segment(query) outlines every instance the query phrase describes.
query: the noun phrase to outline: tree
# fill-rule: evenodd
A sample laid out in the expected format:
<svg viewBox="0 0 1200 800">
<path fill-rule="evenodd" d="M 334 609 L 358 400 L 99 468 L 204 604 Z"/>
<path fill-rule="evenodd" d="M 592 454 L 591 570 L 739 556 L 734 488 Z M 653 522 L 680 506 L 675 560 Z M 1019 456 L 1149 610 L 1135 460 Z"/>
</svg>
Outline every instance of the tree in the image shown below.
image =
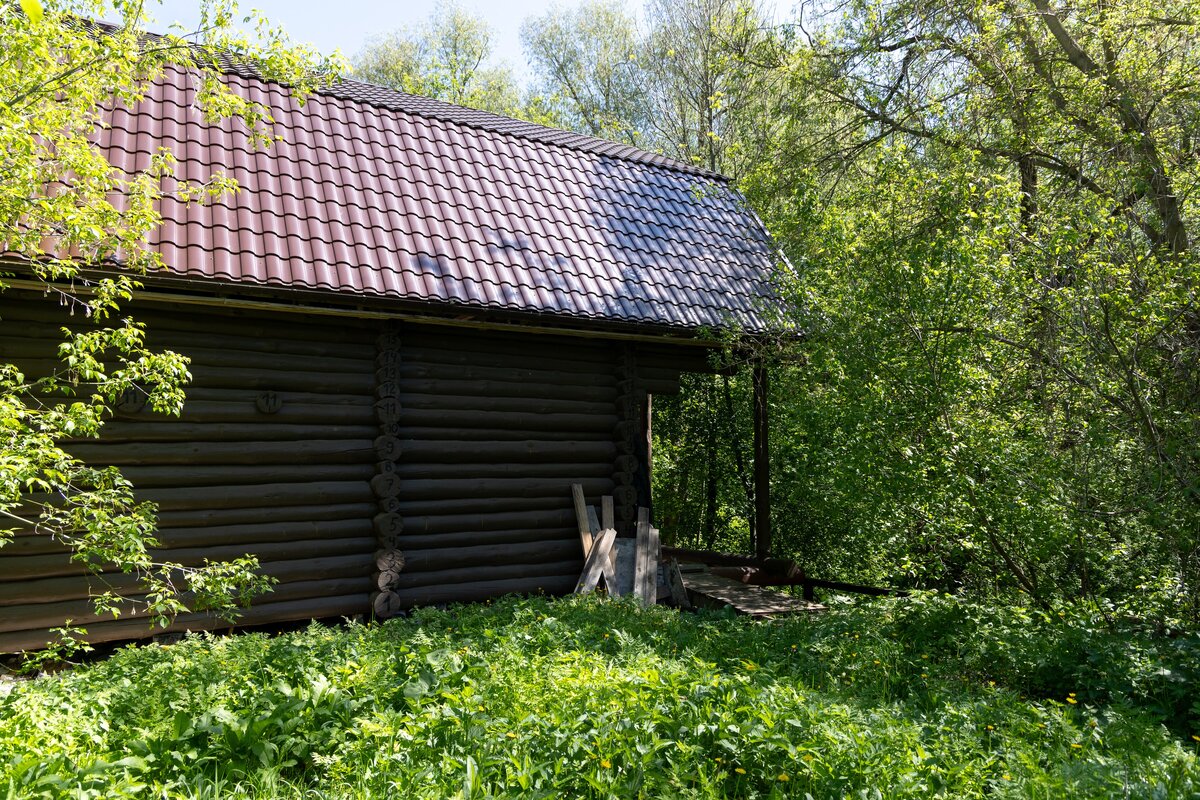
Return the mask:
<svg viewBox="0 0 1200 800">
<path fill-rule="evenodd" d="M 1039 0 L 963 4 L 944 0 L 869 1 L 782 33 L 790 55 L 776 64 L 790 84 L 769 162 L 749 173 L 745 189 L 802 272 L 805 370 L 790 374 L 789 433 L 806 446 L 787 449 L 799 472 L 787 515 L 820 532 L 809 546 L 823 556 L 856 539 L 859 563 L 877 576 L 988 593 L 1016 590 L 1042 606 L 1064 598 L 1116 604 L 1169 616 L 1200 614 L 1200 448 L 1200 366 L 1197 315 L 1200 263 L 1194 254 L 1197 114 L 1195 28 L 1200 19 L 1195 3 L 1085 3 L 1059 8 Z"/>
<path fill-rule="evenodd" d="M 554 9 L 539 17 L 526 19 L 522 27 L 522 41 L 543 92 L 560 110 L 562 123 L 572 129 L 595 136 L 636 145 L 645 140 L 649 124 L 645 66 L 641 62 L 642 46 L 633 20 L 616 0 L 595 0 L 568 10 Z"/>
<path fill-rule="evenodd" d="M 428 22 L 413 29 L 401 30 L 370 40 L 354 58 L 354 73 L 357 78 L 410 93 L 501 114 L 515 114 L 520 105 L 520 92 L 510 72 L 506 68 L 485 66 L 492 53 L 491 32 L 486 22 L 464 11 L 452 3 L 439 3 Z"/>
<path fill-rule="evenodd" d="M 647 90 L 651 106 L 648 116 L 649 137 L 662 152 L 713 171 L 739 177 L 743 166 L 760 155 L 750 146 L 761 134 L 754 126 L 771 125 L 774 118 L 761 112 L 762 104 L 772 96 L 773 89 L 767 79 L 776 73 L 762 68 L 750 58 L 766 37 L 762 11 L 753 3 L 742 0 L 688 0 L 684 3 L 649 0 L 646 10 L 649 28 L 642 55 L 648 73 Z"/>
<path fill-rule="evenodd" d="M 221 80 L 221 58 L 250 63 L 270 79 L 290 83 L 301 99 L 322 79 L 340 69 L 339 62 L 290 45 L 284 35 L 256 16 L 241 20 L 254 26 L 254 38 L 237 32 L 235 3 L 219 0 L 203 4 L 199 30 L 187 36 L 146 36 L 143 2 L 130 0 L 23 0 L 19 5 L 0 3 L 0 185 L 0 243 L 13 269 L 43 285 L 49 301 L 64 304 L 97 325 L 79 330 L 63 329 L 59 366 L 50 375 L 28 376 L 11 363 L 0 364 L 0 512 L 9 524 L 0 533 L 0 548 L 21 528 L 63 541 L 75 559 L 98 571 L 103 564 L 140 577 L 141 609 L 161 625 L 188 606 L 231 614 L 238 603 L 267 586 L 253 557 L 190 568 L 153 559 L 155 508 L 135 501 L 131 486 L 116 469 L 85 465 L 70 454 L 67 440 L 98 436 L 118 399 L 126 393 L 144 393 L 153 410 L 179 414 L 188 377 L 187 359 L 173 352 L 156 352 L 146 345 L 146 330 L 123 310 L 140 287 L 138 277 L 162 266 L 159 255 L 144 245 L 148 234 L 159 222 L 158 203 L 167 184 L 185 201 L 202 202 L 237 187 L 220 173 L 204 184 L 170 183 L 175 158 L 168 152 L 157 153 L 144 173 L 126 174 L 110 166 L 92 140 L 106 110 L 116 103 L 135 104 L 165 69 L 187 69 L 197 87 L 197 103 L 210 118 L 233 117 L 248 127 L 257 146 L 268 146 L 272 138 L 270 110 L 234 94 Z M 110 591 L 96 598 L 97 608 L 118 613 L 129 601 Z M 111 27 L 88 20 L 119 18 Z"/>
</svg>

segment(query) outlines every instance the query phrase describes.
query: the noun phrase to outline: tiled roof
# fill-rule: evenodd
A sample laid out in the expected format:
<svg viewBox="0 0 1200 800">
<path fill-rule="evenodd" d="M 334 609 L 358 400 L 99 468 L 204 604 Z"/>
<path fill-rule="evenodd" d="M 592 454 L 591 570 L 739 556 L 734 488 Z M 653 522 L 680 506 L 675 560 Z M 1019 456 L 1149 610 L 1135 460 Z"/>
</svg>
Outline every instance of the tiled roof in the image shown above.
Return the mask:
<svg viewBox="0 0 1200 800">
<path fill-rule="evenodd" d="M 147 99 L 132 109 L 116 108 L 98 140 L 114 165 L 127 171 L 142 170 L 159 147 L 171 148 L 178 160 L 177 177 L 198 182 L 223 169 L 242 189 L 207 206 L 163 200 L 163 223 L 152 240 L 171 272 L 188 277 L 394 298 L 422 302 L 686 328 L 739 326 L 751 331 L 765 328 L 764 304 L 776 255 L 768 236 L 725 179 L 638 149 L 350 81 L 320 92 L 301 106 L 286 88 L 243 72 L 225 76 L 234 91 L 271 109 L 280 140 L 266 150 L 252 148 L 239 122 L 208 123 L 194 104 L 194 87 L 188 75 L 173 71 L 152 86 Z"/>
</svg>

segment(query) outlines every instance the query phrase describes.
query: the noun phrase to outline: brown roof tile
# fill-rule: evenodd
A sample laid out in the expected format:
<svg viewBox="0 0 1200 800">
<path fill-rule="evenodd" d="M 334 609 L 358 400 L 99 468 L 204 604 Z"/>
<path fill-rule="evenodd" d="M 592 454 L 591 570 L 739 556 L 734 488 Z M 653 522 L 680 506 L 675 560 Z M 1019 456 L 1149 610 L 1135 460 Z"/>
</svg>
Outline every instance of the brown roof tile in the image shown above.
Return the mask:
<svg viewBox="0 0 1200 800">
<path fill-rule="evenodd" d="M 767 234 L 722 177 L 637 149 L 350 81 L 322 91 L 300 107 L 286 88 L 264 82 L 246 70 L 233 70 L 226 78 L 236 92 L 270 107 L 282 140 L 265 152 L 252 149 L 244 132 L 229 122 L 209 124 L 194 105 L 190 81 L 171 71 L 135 109 L 115 109 L 97 140 L 115 165 L 130 172 L 143 168 L 158 147 L 170 147 L 179 159 L 178 177 L 200 181 L 222 169 L 239 182 L 241 191 L 204 207 L 163 200 L 163 224 L 152 241 L 174 274 L 229 281 L 399 298 L 404 300 L 689 328 L 740 326 L 754 331 L 766 327 L 764 305 L 776 256 Z"/>
</svg>

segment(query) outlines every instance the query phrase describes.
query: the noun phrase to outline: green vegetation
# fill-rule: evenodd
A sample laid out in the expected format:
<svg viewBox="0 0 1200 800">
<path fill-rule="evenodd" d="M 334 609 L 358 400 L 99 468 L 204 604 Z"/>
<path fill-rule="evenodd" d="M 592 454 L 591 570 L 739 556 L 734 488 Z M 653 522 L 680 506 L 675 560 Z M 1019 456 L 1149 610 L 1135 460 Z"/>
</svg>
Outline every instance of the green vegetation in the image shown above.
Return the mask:
<svg viewBox="0 0 1200 800">
<path fill-rule="evenodd" d="M 1026 616 L 931 595 L 839 609 L 836 614 L 762 622 L 715 613 L 694 615 L 591 599 L 508 600 L 492 605 L 426 611 L 378 626 L 319 627 L 280 636 L 193 637 L 176 645 L 124 648 L 104 663 L 18 685 L 0 704 L 0 785 L 16 796 L 79 797 L 728 797 L 1190 797 L 1200 795 L 1198 674 L 1200 638 L 1113 632 L 1097 619 Z"/>
</svg>

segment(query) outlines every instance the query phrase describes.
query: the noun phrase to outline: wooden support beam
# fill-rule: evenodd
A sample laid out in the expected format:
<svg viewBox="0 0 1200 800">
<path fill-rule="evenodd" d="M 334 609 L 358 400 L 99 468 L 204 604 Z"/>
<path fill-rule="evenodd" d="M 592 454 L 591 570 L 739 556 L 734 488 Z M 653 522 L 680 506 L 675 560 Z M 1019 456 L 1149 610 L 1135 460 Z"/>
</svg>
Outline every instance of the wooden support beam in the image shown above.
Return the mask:
<svg viewBox="0 0 1200 800">
<path fill-rule="evenodd" d="M 638 512 L 634 577 L 634 593 L 643 606 L 655 605 L 657 598 L 656 584 L 657 566 L 659 559 L 659 539 L 657 529 L 651 528 L 648 508 L 640 507 Z"/>
<path fill-rule="evenodd" d="M 755 508 L 756 554 L 759 559 L 768 559 L 772 550 L 772 534 L 770 512 L 770 470 L 768 406 L 769 378 L 765 365 L 760 361 L 754 365 L 752 378 L 754 411 L 753 415 Z"/>
<path fill-rule="evenodd" d="M 582 485 L 578 483 L 572 483 L 571 489 L 577 525 L 579 532 L 584 558 L 590 558 L 593 542 L 593 537 L 588 518 L 586 501 Z"/>
<path fill-rule="evenodd" d="M 582 573 L 576 588 L 576 593 L 589 593 L 595 590 L 608 562 L 616 531 L 610 528 L 602 531 L 595 544 L 591 549 L 585 562 Z"/>
</svg>

